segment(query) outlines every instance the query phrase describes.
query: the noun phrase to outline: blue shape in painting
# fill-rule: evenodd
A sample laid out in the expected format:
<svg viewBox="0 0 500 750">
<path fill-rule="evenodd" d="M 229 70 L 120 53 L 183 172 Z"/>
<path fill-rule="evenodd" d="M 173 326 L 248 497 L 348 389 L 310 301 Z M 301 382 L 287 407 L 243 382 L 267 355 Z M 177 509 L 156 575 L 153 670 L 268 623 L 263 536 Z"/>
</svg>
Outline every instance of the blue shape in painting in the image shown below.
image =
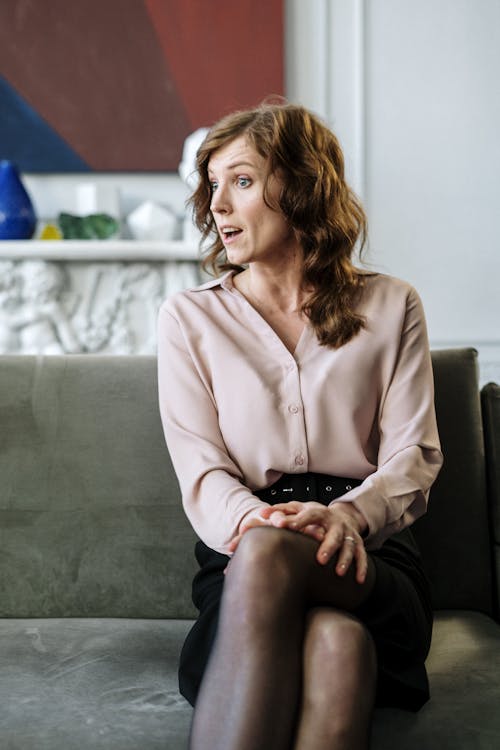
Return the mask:
<svg viewBox="0 0 500 750">
<path fill-rule="evenodd" d="M 17 169 L 13 163 L 4 159 L 0 164 L 0 240 L 19 240 L 31 239 L 36 226 L 36 216 L 30 198 L 21 181 Z"/>
<path fill-rule="evenodd" d="M 0 76 L 0 159 L 13 160 L 22 172 L 90 172 L 90 167 L 16 91 L 5 79 Z"/>
</svg>

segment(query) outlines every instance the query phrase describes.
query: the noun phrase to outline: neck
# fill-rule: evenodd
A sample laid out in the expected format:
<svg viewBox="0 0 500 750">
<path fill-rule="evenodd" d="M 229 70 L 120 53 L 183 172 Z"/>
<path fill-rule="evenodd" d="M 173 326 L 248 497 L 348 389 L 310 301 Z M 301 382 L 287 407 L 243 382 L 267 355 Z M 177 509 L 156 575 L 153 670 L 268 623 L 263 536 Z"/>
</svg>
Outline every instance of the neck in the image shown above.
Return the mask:
<svg viewBox="0 0 500 750">
<path fill-rule="evenodd" d="M 299 312 L 307 296 L 306 292 L 303 287 L 302 268 L 302 263 L 289 263 L 279 268 L 266 266 L 256 263 L 250 264 L 247 270 L 237 276 L 237 287 L 247 296 L 262 307 L 270 308 L 287 314 Z"/>
</svg>

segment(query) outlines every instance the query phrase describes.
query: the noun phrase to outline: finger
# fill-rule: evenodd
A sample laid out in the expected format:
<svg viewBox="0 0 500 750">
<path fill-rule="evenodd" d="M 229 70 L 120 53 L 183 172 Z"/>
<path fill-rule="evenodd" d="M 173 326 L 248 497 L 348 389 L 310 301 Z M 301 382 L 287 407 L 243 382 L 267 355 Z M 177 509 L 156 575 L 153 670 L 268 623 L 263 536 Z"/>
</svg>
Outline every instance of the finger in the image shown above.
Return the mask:
<svg viewBox="0 0 500 750">
<path fill-rule="evenodd" d="M 244 533 L 250 529 L 259 526 L 268 525 L 268 520 L 257 516 L 251 518 L 240 526 L 240 534 Z"/>
<path fill-rule="evenodd" d="M 362 539 L 361 538 L 356 547 L 355 553 L 356 561 L 356 578 L 357 582 L 361 584 L 365 582 L 367 576 L 368 570 L 368 556 Z"/>
<path fill-rule="evenodd" d="M 276 527 L 282 527 L 287 525 L 289 516 L 282 511 L 278 509 L 268 516 L 268 522 L 272 525 Z"/>
<path fill-rule="evenodd" d="M 344 576 L 351 565 L 356 555 L 357 541 L 354 535 L 348 534 L 344 536 L 340 549 L 336 567 L 336 573 L 340 576 Z"/>
<path fill-rule="evenodd" d="M 325 536 L 318 549 L 316 557 L 319 563 L 323 565 L 327 564 L 334 554 L 341 548 L 343 543 L 344 531 L 341 526 L 335 525 L 326 532 Z"/>
<path fill-rule="evenodd" d="M 338 559 L 336 567 L 336 573 L 341 576 L 345 574 L 354 561 L 356 568 L 356 581 L 360 584 L 365 582 L 368 570 L 368 556 L 362 538 L 358 535 L 354 533 L 346 535 Z"/>
<path fill-rule="evenodd" d="M 230 552 L 234 552 L 238 545 L 243 535 L 250 529 L 255 527 L 269 525 L 268 521 L 258 516 L 254 516 L 256 517 L 251 518 L 241 526 L 239 534 L 234 537 L 229 544 L 228 548 Z"/>
<path fill-rule="evenodd" d="M 239 534 L 231 540 L 228 546 L 229 553 L 230 552 L 234 552 L 237 548 L 240 541 L 242 537 L 242 534 Z"/>
<path fill-rule="evenodd" d="M 304 508 L 294 516 L 289 518 L 289 527 L 302 530 L 309 525 L 318 525 L 326 529 L 331 526 L 332 520 L 327 508 L 320 505 L 316 506 L 312 505 Z"/>
<path fill-rule="evenodd" d="M 301 530 L 301 533 L 311 537 L 320 542 L 324 539 L 326 532 L 323 526 L 318 525 L 314 524 L 310 524 Z"/>
<path fill-rule="evenodd" d="M 275 511 L 279 511 L 285 514 L 294 514 L 299 513 L 303 505 L 303 504 L 297 501 L 291 501 L 286 503 L 281 503 L 266 507 L 262 510 L 261 515 L 262 518 L 269 518 Z"/>
</svg>

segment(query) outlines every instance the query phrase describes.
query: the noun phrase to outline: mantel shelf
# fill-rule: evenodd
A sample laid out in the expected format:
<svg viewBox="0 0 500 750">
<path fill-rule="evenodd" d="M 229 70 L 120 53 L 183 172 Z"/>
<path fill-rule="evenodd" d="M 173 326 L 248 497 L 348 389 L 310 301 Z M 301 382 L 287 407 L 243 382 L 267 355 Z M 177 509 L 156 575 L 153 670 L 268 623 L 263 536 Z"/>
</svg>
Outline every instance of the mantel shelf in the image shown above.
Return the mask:
<svg viewBox="0 0 500 750">
<path fill-rule="evenodd" d="M 146 262 L 151 261 L 199 261 L 200 254 L 196 244 L 179 241 L 149 241 L 123 240 L 98 241 L 88 240 L 6 240 L 0 241 L 0 259 L 21 260 L 42 260 L 90 262 L 107 261 L 119 262 L 124 261 Z"/>
</svg>

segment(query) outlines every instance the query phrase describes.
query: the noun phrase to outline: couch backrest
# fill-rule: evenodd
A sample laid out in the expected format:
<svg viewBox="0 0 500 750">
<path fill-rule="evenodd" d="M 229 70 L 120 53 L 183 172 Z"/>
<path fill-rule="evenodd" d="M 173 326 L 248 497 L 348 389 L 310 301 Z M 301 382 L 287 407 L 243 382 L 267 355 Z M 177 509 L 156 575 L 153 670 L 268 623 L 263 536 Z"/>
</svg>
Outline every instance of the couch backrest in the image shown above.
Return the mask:
<svg viewBox="0 0 500 750">
<path fill-rule="evenodd" d="M 189 595 L 195 568 L 193 549 L 195 538 L 182 510 L 178 487 L 165 445 L 159 417 L 155 357 L 70 356 L 2 356 L 0 362 L 0 616 L 33 617 L 69 616 L 190 617 L 195 613 Z M 467 608 L 492 611 L 491 544 L 485 486 L 484 450 L 475 351 L 470 349 L 433 352 L 438 420 L 446 463 L 431 493 L 428 515 L 414 524 L 438 608 Z"/>
<path fill-rule="evenodd" d="M 489 383 L 483 387 L 481 394 L 485 437 L 485 444 L 487 463 L 487 481 L 491 515 L 490 516 L 490 525 L 493 535 L 493 553 L 496 584 L 494 591 L 495 606 L 497 618 L 500 622 L 500 385 L 493 383 Z"/>
<path fill-rule="evenodd" d="M 51 356 L 47 357 L 5 356 L 0 359 L 0 616 L 35 617 L 70 616 L 187 617 L 195 612 L 190 600 L 190 585 L 195 566 L 192 552 L 194 536 L 182 510 L 178 489 L 165 444 L 158 413 L 155 357 Z"/>
<path fill-rule="evenodd" d="M 485 458 L 478 376 L 477 353 L 474 349 L 432 351 L 435 386 L 435 399 L 438 424 L 444 458 L 444 465 L 432 489 L 427 514 L 413 526 L 432 587 L 434 606 L 438 609 L 468 608 L 492 613 L 492 544 L 488 514 L 485 471 Z"/>
</svg>

